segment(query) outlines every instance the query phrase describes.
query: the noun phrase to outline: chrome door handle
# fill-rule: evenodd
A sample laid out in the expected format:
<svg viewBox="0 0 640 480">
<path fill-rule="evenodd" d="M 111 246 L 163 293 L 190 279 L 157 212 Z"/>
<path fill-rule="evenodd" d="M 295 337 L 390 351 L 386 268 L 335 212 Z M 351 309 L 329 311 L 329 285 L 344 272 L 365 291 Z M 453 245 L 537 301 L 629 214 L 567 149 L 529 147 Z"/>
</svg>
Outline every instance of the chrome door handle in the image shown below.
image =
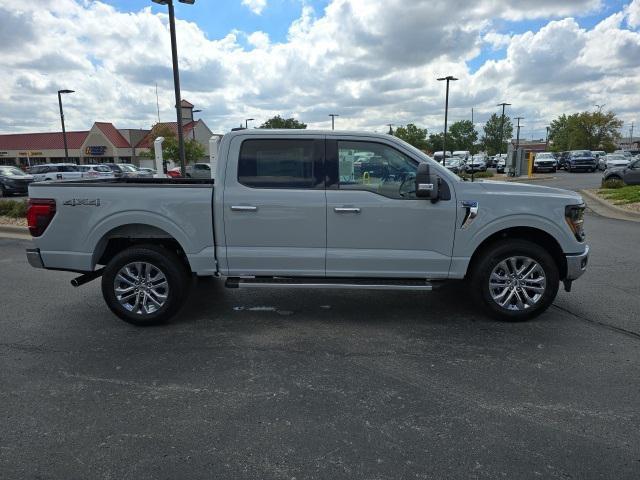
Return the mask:
<svg viewBox="0 0 640 480">
<path fill-rule="evenodd" d="M 256 206 L 238 205 L 234 205 L 236 206 L 231 206 L 231 210 L 233 211 L 248 212 L 252 212 L 257 211 L 258 208 Z"/>
<path fill-rule="evenodd" d="M 337 213 L 341 213 L 339 214 L 346 213 L 354 213 L 358 214 L 362 211 L 361 210 L 360 208 L 348 207 L 335 207 L 334 210 Z"/>
</svg>

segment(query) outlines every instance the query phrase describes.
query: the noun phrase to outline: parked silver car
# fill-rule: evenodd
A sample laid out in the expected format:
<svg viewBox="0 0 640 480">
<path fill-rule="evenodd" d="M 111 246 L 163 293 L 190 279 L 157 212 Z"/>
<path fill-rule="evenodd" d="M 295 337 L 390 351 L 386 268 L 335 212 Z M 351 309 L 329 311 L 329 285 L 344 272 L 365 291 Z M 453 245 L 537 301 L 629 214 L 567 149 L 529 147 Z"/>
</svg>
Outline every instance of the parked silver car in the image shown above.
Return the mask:
<svg viewBox="0 0 640 480">
<path fill-rule="evenodd" d="M 211 167 L 209 163 L 194 163 L 196 164 L 186 166 L 186 178 L 197 178 L 210 179 L 212 178 L 211 173 Z"/>
</svg>

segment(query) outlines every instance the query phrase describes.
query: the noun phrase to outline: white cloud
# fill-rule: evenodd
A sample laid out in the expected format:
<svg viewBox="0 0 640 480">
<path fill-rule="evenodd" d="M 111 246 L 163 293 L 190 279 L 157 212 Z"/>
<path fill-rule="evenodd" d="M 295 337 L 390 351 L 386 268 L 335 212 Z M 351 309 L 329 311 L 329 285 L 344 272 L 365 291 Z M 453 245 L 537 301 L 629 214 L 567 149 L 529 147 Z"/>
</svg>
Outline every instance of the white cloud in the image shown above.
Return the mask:
<svg viewBox="0 0 640 480">
<path fill-rule="evenodd" d="M 177 26 L 183 96 L 203 110 L 203 117 L 215 131 L 225 131 L 249 116 L 260 121 L 276 114 L 293 115 L 315 127 L 327 128 L 329 112 L 340 113 L 339 128 L 384 129 L 385 123 L 415 123 L 440 130 L 443 113 L 443 85 L 434 79 L 450 73 L 461 79 L 452 86 L 450 107 L 453 120 L 469 117 L 472 106 L 480 122 L 496 109 L 495 104 L 505 100 L 513 104 L 514 112 L 527 117 L 526 124 L 541 131 L 554 116 L 606 103 L 630 120 L 640 108 L 640 33 L 628 27 L 638 27 L 640 0 L 635 1 L 589 30 L 581 27 L 578 20 L 560 17 L 599 9 L 599 0 L 540 0 L 534 4 L 524 0 L 478 0 L 471 8 L 466 0 L 332 0 L 322 13 L 304 5 L 300 17 L 289 26 L 285 41 L 275 42 L 264 31 L 246 32 L 231 30 L 223 38 L 211 39 L 194 23 L 177 20 Z M 65 97 L 65 116 L 70 129 L 88 128 L 94 120 L 112 121 L 119 127 L 148 127 L 155 121 L 155 82 L 159 86 L 162 119 L 170 120 L 174 115 L 170 47 L 166 14 L 153 14 L 150 8 L 126 14 L 98 1 L 42 0 L 36 5 L 18 0 L 0 0 L 0 67 L 0 131 L 58 129 L 56 89 L 69 87 L 77 92 Z M 500 30 L 500 26 L 519 15 L 550 19 L 538 30 L 515 35 Z M 487 61 L 474 72 L 465 63 L 489 48 L 506 49 L 505 59 Z M 15 31 L 22 32 L 21 42 L 13 42 Z"/>
<path fill-rule="evenodd" d="M 260 15 L 267 5 L 267 0 L 242 0 L 242 5 L 244 5 L 248 7 L 254 14 L 259 15 Z"/>
</svg>

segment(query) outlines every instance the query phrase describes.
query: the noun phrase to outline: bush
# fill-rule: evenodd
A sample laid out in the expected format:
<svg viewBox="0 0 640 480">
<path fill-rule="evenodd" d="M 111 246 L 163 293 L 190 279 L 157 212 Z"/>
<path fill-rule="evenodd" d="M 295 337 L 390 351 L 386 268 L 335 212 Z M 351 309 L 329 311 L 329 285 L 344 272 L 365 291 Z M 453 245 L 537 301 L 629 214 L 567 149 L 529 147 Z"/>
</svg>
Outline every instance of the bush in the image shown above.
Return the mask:
<svg viewBox="0 0 640 480">
<path fill-rule="evenodd" d="M 27 202 L 20 200 L 14 200 L 0 199 L 0 216 L 5 216 L 13 218 L 25 218 L 27 210 Z"/>
<path fill-rule="evenodd" d="M 623 181 L 619 179 L 608 179 L 602 181 L 601 188 L 606 189 L 616 189 L 623 188 L 625 185 Z"/>
</svg>

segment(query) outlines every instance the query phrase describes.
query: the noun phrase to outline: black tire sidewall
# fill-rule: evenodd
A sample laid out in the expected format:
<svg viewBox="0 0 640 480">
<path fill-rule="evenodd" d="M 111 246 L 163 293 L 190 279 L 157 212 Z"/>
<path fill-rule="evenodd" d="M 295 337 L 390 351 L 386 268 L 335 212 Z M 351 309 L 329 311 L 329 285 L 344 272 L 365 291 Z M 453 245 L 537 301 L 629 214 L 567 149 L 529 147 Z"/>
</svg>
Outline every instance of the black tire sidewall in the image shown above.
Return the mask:
<svg viewBox="0 0 640 480">
<path fill-rule="evenodd" d="M 180 308 L 183 304 L 190 284 L 184 264 L 176 254 L 165 248 L 153 245 L 147 246 L 131 247 L 119 253 L 108 263 L 102 276 L 102 293 L 107 304 L 113 313 L 126 322 L 139 326 L 148 326 L 161 324 L 170 319 Z M 133 262 L 147 262 L 160 269 L 167 279 L 169 286 L 169 294 L 165 303 L 158 311 L 148 315 L 140 315 L 129 311 L 122 307 L 115 296 L 114 285 L 115 277 L 122 267 Z"/>
<path fill-rule="evenodd" d="M 549 253 L 537 244 L 525 240 L 515 239 L 510 240 L 506 239 L 496 243 L 488 248 L 484 253 L 482 259 L 475 265 L 472 274 L 472 291 L 476 294 L 476 298 L 483 306 L 488 314 L 497 319 L 507 321 L 522 321 L 530 319 L 542 313 L 553 303 L 559 288 L 559 273 L 557 265 Z M 489 277 L 492 271 L 499 262 L 511 256 L 526 256 L 538 262 L 545 272 L 546 280 L 546 288 L 542 298 L 534 307 L 520 311 L 512 311 L 502 308 L 493 300 L 489 288 Z"/>
</svg>

